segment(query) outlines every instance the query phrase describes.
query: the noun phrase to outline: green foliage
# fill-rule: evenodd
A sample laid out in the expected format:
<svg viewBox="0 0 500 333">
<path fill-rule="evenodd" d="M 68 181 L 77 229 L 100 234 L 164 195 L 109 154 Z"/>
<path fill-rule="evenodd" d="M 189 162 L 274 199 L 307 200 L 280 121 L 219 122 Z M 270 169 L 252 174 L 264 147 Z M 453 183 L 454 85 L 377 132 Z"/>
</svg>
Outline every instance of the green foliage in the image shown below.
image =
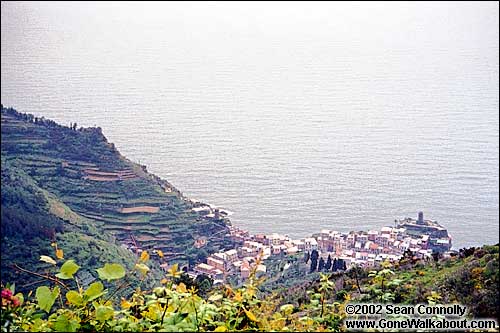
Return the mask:
<svg viewBox="0 0 500 333">
<path fill-rule="evenodd" d="M 141 279 L 152 272 L 141 272 L 137 267 L 122 274 L 123 267 L 118 264 L 106 264 L 101 270 L 100 279 L 114 283 L 107 288 L 102 281 L 93 282 L 86 288 L 61 285 L 66 289 L 63 297 L 59 285 L 38 287 L 34 296 L 13 295 L 15 286 L 7 286 L 2 293 L 2 329 L 14 331 L 239 331 L 342 331 L 346 303 L 350 301 L 399 301 L 404 294 L 404 302 L 412 301 L 404 290 L 420 284 L 433 272 L 433 288 L 424 292 L 424 297 L 420 302 L 432 304 L 445 304 L 451 301 L 448 294 L 452 290 L 442 289 L 443 283 L 447 283 L 450 271 L 454 274 L 462 269 L 468 269 L 473 287 L 481 292 L 482 298 L 490 298 L 489 294 L 484 292 L 490 284 L 498 281 L 498 247 L 486 248 L 476 250 L 465 258 L 438 260 L 439 268 L 430 264 L 424 267 L 417 263 L 413 267 L 402 268 L 386 262 L 380 268 L 369 273 L 358 271 L 355 276 L 359 278 L 365 294 L 358 294 L 356 287 L 349 289 L 349 284 L 354 282 L 351 276 L 341 273 L 327 274 L 319 273 L 319 279 L 306 287 L 306 300 L 300 305 L 286 300 L 286 296 L 275 293 L 261 294 L 262 279 L 256 277 L 254 271 L 247 282 L 240 287 L 220 286 L 211 290 L 205 298 L 200 295 L 195 283 L 180 272 L 177 265 L 172 265 L 160 285 L 150 290 L 137 288 L 125 297 L 118 298 L 116 291 L 124 289 L 132 276 Z M 55 280 L 67 262 L 70 269 L 66 274 L 74 274 L 75 264 L 68 259 L 57 272 L 47 275 L 47 283 L 59 283 Z M 151 260 L 146 252 L 138 261 L 143 265 Z M 470 306 L 463 298 L 454 300 Z M 338 289 L 339 278 L 342 282 L 343 289 Z M 299 258 L 300 262 L 307 271 L 307 265 Z M 498 289 L 494 289 L 492 296 L 498 295 Z M 436 277 L 443 273 L 443 279 Z"/>
<path fill-rule="evenodd" d="M 500 296 L 498 287 L 499 279 L 499 263 L 498 245 L 466 250 L 456 256 L 427 262 L 419 260 L 412 264 L 403 258 L 400 263 L 396 263 L 391 269 L 385 267 L 372 273 L 366 278 L 360 274 L 361 289 L 368 292 L 357 296 L 363 301 L 368 302 L 375 301 L 416 304 L 430 302 L 439 302 L 445 304 L 457 302 L 466 305 L 471 314 L 476 317 L 490 318 L 499 316 Z M 354 280 L 345 284 L 355 284 Z"/>
<path fill-rule="evenodd" d="M 56 299 L 59 295 L 60 290 L 57 286 L 52 289 L 54 290 L 50 290 L 50 288 L 46 286 L 42 286 L 37 288 L 36 293 L 36 297 L 38 304 L 39 308 L 47 312 L 48 313 L 52 307 Z"/>
<path fill-rule="evenodd" d="M 67 260 L 62 266 L 59 273 L 55 276 L 61 279 L 72 279 L 74 274 L 77 272 L 80 267 L 72 260 Z"/>
<path fill-rule="evenodd" d="M 2 184 L 1 215 L 1 225 L 2 237 L 16 237 L 30 244 L 35 244 L 39 238 L 50 238 L 57 232 L 63 231 L 63 225 L 60 220 L 53 216 L 49 216 L 46 200 L 43 194 L 38 187 L 28 175 L 21 170 L 12 167 L 12 163 L 2 158 L 2 169 L 1 180 Z"/>
<path fill-rule="evenodd" d="M 102 283 L 100 282 L 93 282 L 85 292 L 84 295 L 86 301 L 92 301 L 97 298 L 105 294 L 104 287 Z"/>
<path fill-rule="evenodd" d="M 83 297 L 76 291 L 72 290 L 66 293 L 66 298 L 70 304 L 77 305 L 81 305 L 83 302 Z"/>
<path fill-rule="evenodd" d="M 84 219 L 80 221 L 74 219 L 67 223 L 52 214 L 49 208 L 51 204 L 61 204 L 56 197 L 50 196 L 19 168 L 13 166 L 11 161 L 5 161 L 2 156 L 2 217 L 1 222 L 2 234 L 1 250 L 2 254 L 1 269 L 1 281 L 12 281 L 19 280 L 19 273 L 11 267 L 16 265 L 38 269 L 46 268 L 47 264 L 55 265 L 57 256 L 50 244 L 52 240 L 57 240 L 58 244 L 65 249 L 65 256 L 83 264 L 83 272 L 79 271 L 75 273 L 88 273 L 97 275 L 94 270 L 107 261 L 117 261 L 129 267 L 133 266 L 135 258 L 133 254 L 117 244 L 108 236 L 98 231 L 93 221 Z M 23 274 L 22 279 L 23 283 L 18 286 L 21 291 L 28 291 L 24 286 L 35 282 L 40 279 L 33 276 Z M 70 273 L 65 277 L 66 268 L 76 268 L 68 262 L 59 276 L 60 279 L 70 279 L 74 276 Z M 74 217 L 79 216 L 69 209 L 66 215 Z M 85 228 L 78 226 L 78 222 L 82 224 Z"/>
<path fill-rule="evenodd" d="M 122 278 L 125 276 L 125 270 L 123 266 L 119 264 L 105 264 L 104 268 L 97 269 L 98 275 L 99 273 L 99 278 L 109 281 Z"/>
<path fill-rule="evenodd" d="M 96 307 L 96 319 L 99 321 L 103 322 L 114 317 L 114 311 L 113 307 L 109 306 L 106 306 L 100 305 Z"/>
<path fill-rule="evenodd" d="M 55 331 L 64 332 L 75 332 L 80 328 L 80 324 L 77 319 L 71 317 L 65 314 L 61 315 L 61 317 L 60 315 L 54 323 L 54 329 Z"/>
<path fill-rule="evenodd" d="M 390 287 L 399 285 L 400 281 L 396 279 L 390 280 L 391 276 L 395 275 L 393 270 L 389 269 L 392 265 L 388 261 L 382 262 L 382 269 L 378 271 L 371 271 L 368 276 L 372 278 L 371 289 L 372 293 L 377 297 L 379 301 L 384 302 L 390 302 L 394 301 L 394 295 L 389 288 Z"/>
<path fill-rule="evenodd" d="M 2 317 L 2 330 L 20 331 L 62 331 L 66 332 L 83 331 L 254 331 L 339 330 L 344 316 L 342 303 L 332 303 L 327 300 L 327 296 L 333 289 L 333 284 L 326 275 L 321 275 L 321 287 L 319 293 L 312 296 L 310 305 L 300 311 L 292 304 L 282 305 L 275 296 L 259 297 L 258 290 L 261 280 L 256 278 L 253 272 L 246 284 L 237 290 L 227 286 L 213 290 L 207 299 L 201 298 L 194 286 L 187 288 L 179 271 L 177 265 L 172 265 L 162 286 L 149 291 L 138 288 L 128 298 L 122 298 L 120 302 L 111 299 L 112 294 L 108 296 L 108 291 L 101 282 L 94 282 L 85 291 L 81 288 L 70 289 L 66 285 L 65 301 L 55 303 L 58 298 L 62 300 L 59 287 L 39 286 L 36 292 L 36 303 L 29 296 L 25 303 L 14 308 L 9 308 L 11 317 Z M 119 281 L 123 267 L 115 264 L 106 264 L 99 275 L 102 280 L 113 280 L 119 290 L 127 281 Z M 47 282 L 54 282 L 55 275 L 47 275 Z M 127 272 L 126 277 L 136 274 L 134 270 Z M 2 300 L 2 311 L 7 310 Z M 143 256 L 141 260 L 146 263 L 147 257 Z M 318 296 L 322 302 L 314 301 Z M 66 274 L 72 274 L 74 267 L 73 268 Z M 42 309 L 45 314 L 37 310 Z"/>
<path fill-rule="evenodd" d="M 373 272 L 354 266 L 344 273 L 334 273 L 329 277 L 336 284 L 335 291 L 332 295 L 333 300 L 342 301 L 348 296 L 354 301 L 367 302 L 386 302 L 410 304 L 427 303 L 433 292 L 438 293 L 442 298 L 439 303 L 459 303 L 467 306 L 473 316 L 487 318 L 500 316 L 499 273 L 498 245 L 493 245 L 460 252 L 456 255 L 445 258 L 441 258 L 437 261 L 431 260 L 410 260 L 406 258 L 392 264 L 384 263 L 383 267 L 372 268 Z M 295 257 L 289 257 L 285 260 L 275 257 L 271 257 L 265 261 L 269 276 L 260 289 L 266 293 L 278 292 L 282 299 L 283 304 L 293 304 L 298 307 L 304 306 L 310 298 L 312 291 L 319 292 L 320 280 L 318 273 L 309 273 L 309 265 L 304 262 L 303 254 Z"/>
<path fill-rule="evenodd" d="M 2 254 L 1 281 L 12 281 L 18 278 L 18 272 L 12 269 L 14 264 L 40 268 L 39 256 L 52 256 L 50 243 L 56 241 L 65 249 L 67 257 L 74 260 L 84 267 L 76 275 L 89 273 L 94 278 L 98 276 L 95 270 L 107 262 L 119 263 L 129 270 L 135 265 L 135 257 L 131 252 L 120 246 L 120 242 L 131 242 L 131 234 L 135 243 L 144 249 L 158 248 L 167 254 L 166 259 L 193 265 L 205 258 L 208 254 L 230 245 L 231 241 L 224 236 L 227 232 L 227 220 L 216 221 L 200 217 L 191 211 L 192 203 L 184 198 L 179 191 L 166 181 L 146 172 L 145 168 L 124 158 L 112 144 L 108 143 L 100 128 L 81 128 L 61 126 L 50 120 L 19 112 L 2 106 L 1 112 L 2 156 L 1 240 Z M 108 181 L 98 181 L 87 178 L 89 170 L 108 173 L 127 172 L 131 178 Z M 123 207 L 152 206 L 161 208 L 157 213 L 138 212 L 129 214 L 120 212 Z M 197 248 L 192 245 L 201 236 L 208 236 L 208 243 L 202 248 Z M 161 271 L 158 262 L 147 267 L 157 276 Z M 25 284 L 36 283 L 36 278 L 26 276 Z M 149 276 L 144 283 L 151 283 Z M 23 283 L 21 289 L 26 290 Z"/>
</svg>

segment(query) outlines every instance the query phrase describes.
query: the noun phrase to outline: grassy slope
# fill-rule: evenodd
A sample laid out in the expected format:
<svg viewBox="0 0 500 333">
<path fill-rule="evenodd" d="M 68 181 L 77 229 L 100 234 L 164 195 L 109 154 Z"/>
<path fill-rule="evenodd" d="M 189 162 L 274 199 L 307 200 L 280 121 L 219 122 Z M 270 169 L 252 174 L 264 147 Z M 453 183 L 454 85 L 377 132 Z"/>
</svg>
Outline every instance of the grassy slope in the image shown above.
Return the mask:
<svg viewBox="0 0 500 333">
<path fill-rule="evenodd" d="M 430 291 L 440 292 L 442 304 L 458 302 L 467 305 L 476 316 L 499 318 L 500 298 L 498 286 L 499 282 L 499 246 L 485 246 L 475 249 L 471 249 L 466 253 L 454 258 L 445 259 L 426 265 L 417 264 L 408 268 L 403 268 L 396 270 L 396 277 L 403 281 L 402 285 L 395 291 L 401 295 L 401 301 L 412 303 L 424 302 Z"/>
<path fill-rule="evenodd" d="M 467 305 L 472 314 L 477 317 L 498 318 L 500 305 L 499 282 L 499 246 L 485 246 L 478 248 L 473 248 L 462 251 L 455 257 L 426 262 L 415 260 L 404 259 L 390 269 L 396 274 L 390 276 L 389 280 L 400 280 L 399 285 L 387 288 L 394 296 L 393 302 L 410 304 L 427 303 L 427 298 L 433 290 L 441 295 L 441 304 L 458 303 Z M 268 271 L 273 272 L 273 277 L 266 280 L 263 285 L 263 290 L 267 292 L 276 292 L 283 297 L 283 303 L 292 303 L 299 305 L 308 299 L 307 291 L 319 287 L 319 273 L 308 274 L 309 265 L 305 264 L 302 256 L 291 258 L 266 260 Z M 331 297 L 340 297 L 344 291 L 350 294 L 355 301 L 370 302 L 380 302 L 373 290 L 381 286 L 374 284 L 373 278 L 368 277 L 369 270 L 362 270 L 358 274 L 362 295 L 358 290 L 355 277 L 352 271 L 345 274 L 334 276 L 337 291 Z M 287 262 L 291 263 L 290 269 L 281 270 Z"/>
</svg>

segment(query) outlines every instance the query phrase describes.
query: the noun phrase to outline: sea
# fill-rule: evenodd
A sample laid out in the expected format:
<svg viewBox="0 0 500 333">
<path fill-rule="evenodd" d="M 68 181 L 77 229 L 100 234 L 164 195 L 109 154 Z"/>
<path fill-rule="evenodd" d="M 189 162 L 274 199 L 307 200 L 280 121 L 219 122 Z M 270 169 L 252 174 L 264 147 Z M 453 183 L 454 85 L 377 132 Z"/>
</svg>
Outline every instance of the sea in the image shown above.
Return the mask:
<svg viewBox="0 0 500 333">
<path fill-rule="evenodd" d="M 294 2 L 236 3 L 214 2 L 125 3 L 1 2 L 1 103 L 66 125 L 99 126 L 124 155 L 174 184 L 185 196 L 229 210 L 232 223 L 253 233 L 282 233 L 298 239 L 324 229 L 343 231 L 379 229 L 405 217 L 417 217 L 418 211 L 445 226 L 453 238 L 454 248 L 499 243 L 499 7 L 497 2 Z"/>
</svg>

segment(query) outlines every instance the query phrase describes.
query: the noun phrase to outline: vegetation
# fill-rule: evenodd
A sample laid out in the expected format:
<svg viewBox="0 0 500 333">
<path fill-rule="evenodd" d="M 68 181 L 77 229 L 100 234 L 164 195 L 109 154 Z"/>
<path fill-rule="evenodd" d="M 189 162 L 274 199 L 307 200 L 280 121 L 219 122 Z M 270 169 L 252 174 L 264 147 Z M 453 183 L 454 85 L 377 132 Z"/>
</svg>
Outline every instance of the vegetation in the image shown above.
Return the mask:
<svg viewBox="0 0 500 333">
<path fill-rule="evenodd" d="M 335 283 L 336 299 L 342 299 L 343 295 L 348 295 L 352 300 L 368 303 L 390 302 L 408 304 L 426 303 L 429 297 L 437 293 L 441 296 L 440 302 L 444 304 L 459 303 L 466 305 L 474 317 L 491 318 L 499 318 L 500 314 L 499 273 L 499 244 L 492 246 L 485 246 L 478 248 L 461 249 L 457 255 L 444 258 L 439 258 L 428 260 L 418 259 L 409 253 L 394 265 L 383 264 L 381 268 L 372 271 L 358 267 L 353 267 L 345 272 L 331 270 L 330 279 Z M 304 262 L 302 256 L 286 258 L 286 260 L 277 257 L 265 261 L 270 278 L 263 282 L 260 289 L 268 293 L 275 291 L 280 294 L 284 302 L 300 306 L 308 301 L 310 290 L 318 290 L 321 273 L 315 272 L 307 274 L 310 266 Z"/>
<path fill-rule="evenodd" d="M 1 286 L 1 331 L 341 331 L 346 302 L 445 303 L 466 304 L 472 317 L 499 318 L 499 245 L 463 249 L 455 256 L 424 260 L 414 257 L 410 251 L 396 264 L 385 263 L 370 271 L 355 266 L 348 270 L 344 261 L 320 256 L 317 251 L 293 256 L 277 256 L 266 260 L 268 278 L 264 279 L 253 273 L 247 281 L 234 281 L 234 285 L 215 285 L 211 277 L 200 275 L 195 280 L 178 268 L 184 264 L 193 265 L 217 250 L 234 247 L 226 236 L 228 220 L 201 217 L 192 211 L 193 204 L 169 183 L 146 172 L 145 167 L 126 160 L 106 139 L 99 128 L 79 128 L 73 122 L 68 128 L 51 121 L 2 107 L 1 176 L 2 186 L 1 209 Z M 200 236 L 206 237 L 208 243 L 199 249 L 193 245 Z M 162 268 L 168 263 L 166 276 Z M 125 248 L 124 243 L 135 251 Z"/>
<path fill-rule="evenodd" d="M 1 281 L 17 280 L 19 271 L 13 265 L 23 263 L 39 269 L 38 257 L 51 251 L 50 242 L 57 242 L 84 267 L 89 280 L 97 277 L 93 269 L 109 261 L 120 263 L 127 267 L 133 265 L 135 254 L 123 248 L 122 243 L 135 250 L 161 250 L 170 263 L 191 264 L 203 259 L 206 254 L 232 245 L 226 237 L 228 221 L 223 219 L 216 220 L 202 217 L 192 211 L 193 204 L 168 182 L 146 172 L 146 167 L 134 163 L 121 156 L 112 143 L 108 143 L 100 128 L 78 128 L 75 122 L 68 127 L 59 125 L 53 121 L 1 107 L 2 196 L 1 202 L 2 254 Z M 202 249 L 194 247 L 195 240 L 202 236 L 207 236 L 208 241 Z M 160 259 L 156 256 L 156 265 L 151 267 L 155 274 L 160 272 Z M 18 289 L 23 289 L 37 280 L 28 278 Z"/>
<path fill-rule="evenodd" d="M 2 235 L 1 250 L 2 256 L 1 267 L 2 281 L 19 281 L 17 290 L 26 291 L 33 284 L 38 284 L 42 282 L 39 277 L 23 274 L 19 267 L 29 267 L 33 269 L 42 271 L 46 268 L 43 262 L 39 261 L 40 256 L 47 255 L 53 251 L 51 243 L 56 242 L 64 249 L 67 255 L 75 259 L 85 268 L 79 271 L 79 275 L 86 284 L 94 280 L 95 276 L 94 269 L 106 262 L 111 261 L 118 262 L 126 267 L 132 266 L 136 256 L 118 244 L 108 235 L 100 233 L 98 228 L 94 225 L 92 220 L 88 220 L 77 215 L 71 215 L 72 211 L 40 188 L 20 169 L 6 167 L 2 169 L 2 192 L 1 227 Z M 67 211 L 60 216 L 66 217 L 66 221 L 50 212 L 51 207 L 57 207 Z M 158 276 L 159 272 L 156 268 L 151 276 Z M 149 279 L 146 283 L 150 284 L 153 280 Z"/>
<path fill-rule="evenodd" d="M 237 290 L 228 286 L 212 290 L 205 298 L 200 296 L 200 291 L 194 286 L 184 283 L 177 265 L 173 265 L 159 285 L 151 290 L 143 290 L 140 284 L 129 297 L 116 298 L 116 291 L 121 289 L 133 279 L 142 281 L 148 273 L 149 254 L 144 251 L 132 270 L 125 272 L 125 268 L 119 264 L 108 264 L 96 270 L 100 279 L 84 288 L 80 286 L 76 273 L 81 267 L 73 260 L 66 260 L 56 254 L 57 260 L 45 255 L 40 259 L 52 268 L 45 278 L 50 284 L 38 287 L 34 293 L 29 293 L 26 297 L 21 293 L 15 294 L 15 285 L 7 286 L 2 292 L 2 331 L 9 331 L 160 331 L 235 331 L 239 330 L 280 331 L 286 330 L 305 331 L 340 330 L 344 313 L 343 307 L 346 301 L 338 302 L 328 302 L 334 285 L 325 274 L 321 276 L 320 291 L 311 294 L 310 304 L 300 309 L 290 304 L 280 304 L 278 295 L 271 295 L 264 298 L 258 296 L 258 287 L 261 282 L 253 273 L 246 284 Z M 114 293 L 108 288 L 114 283 Z"/>
<path fill-rule="evenodd" d="M 39 259 L 48 267 L 44 276 L 46 284 L 27 294 L 16 293 L 14 285 L 6 285 L 2 291 L 2 306 L 1 325 L 3 331 L 190 331 L 344 331 L 343 320 L 346 316 L 345 305 L 349 302 L 378 302 L 427 303 L 432 304 L 453 302 L 446 297 L 462 297 L 459 301 L 466 305 L 460 287 L 442 290 L 442 286 L 450 285 L 449 278 L 460 279 L 465 277 L 455 274 L 460 271 L 471 271 L 474 276 L 470 281 L 474 290 L 481 290 L 481 295 L 488 304 L 489 312 L 482 313 L 482 306 L 474 308 L 472 316 L 495 318 L 498 307 L 498 246 L 488 246 L 470 251 L 469 255 L 439 261 L 422 271 L 419 263 L 405 263 L 406 258 L 394 266 L 385 261 L 380 268 L 371 272 L 350 270 L 346 273 L 316 273 L 319 280 L 306 284 L 306 299 L 299 305 L 279 292 L 262 293 L 263 279 L 257 278 L 254 271 L 242 287 L 234 289 L 229 286 L 206 287 L 212 283 L 206 276 L 194 281 L 177 269 L 179 265 L 172 265 L 167 274 L 153 288 L 147 289 L 142 283 L 150 272 L 148 265 L 151 263 L 149 253 L 144 251 L 131 270 L 126 270 L 121 264 L 107 264 L 96 270 L 99 279 L 85 287 L 81 286 L 77 273 L 81 268 L 73 259 L 65 259 L 61 249 L 54 245 L 55 260 L 50 256 L 43 256 Z M 432 272 L 434 285 L 427 290 L 421 290 L 422 300 L 407 291 L 427 285 L 426 274 Z M 118 292 L 135 280 L 140 283 L 126 296 L 119 296 Z M 347 287 L 353 280 L 353 274 L 361 274 L 361 292 L 356 292 L 359 286 Z M 462 285 L 470 280 L 460 280 Z M 26 270 L 30 275 L 38 273 Z"/>
</svg>

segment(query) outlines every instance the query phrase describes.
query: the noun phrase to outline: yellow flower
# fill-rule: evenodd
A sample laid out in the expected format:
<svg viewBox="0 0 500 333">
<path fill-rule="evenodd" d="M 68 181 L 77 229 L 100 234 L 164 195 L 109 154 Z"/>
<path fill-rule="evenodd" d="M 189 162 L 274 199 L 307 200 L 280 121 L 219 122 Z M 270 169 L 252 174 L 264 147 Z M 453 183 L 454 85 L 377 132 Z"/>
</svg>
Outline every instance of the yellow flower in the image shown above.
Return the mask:
<svg viewBox="0 0 500 333">
<path fill-rule="evenodd" d="M 185 284 L 181 282 L 178 286 L 177 284 L 176 290 L 177 292 L 186 293 L 187 291 L 186 285 Z"/>
<path fill-rule="evenodd" d="M 56 256 L 58 259 L 62 259 L 64 258 L 64 254 L 62 249 L 56 249 Z"/>
<path fill-rule="evenodd" d="M 122 298 L 121 301 L 121 307 L 124 309 L 129 309 L 133 304 L 129 302 L 124 298 Z"/>
<path fill-rule="evenodd" d="M 238 292 L 240 291 L 236 292 L 234 296 L 234 300 L 238 302 L 242 302 L 243 298 L 240 292 Z"/>
<path fill-rule="evenodd" d="M 143 250 L 145 251 L 142 251 L 140 258 L 141 261 L 146 262 L 148 261 L 150 257 L 147 251 Z"/>
<path fill-rule="evenodd" d="M 173 265 L 172 265 L 170 269 L 169 268 L 168 273 L 167 275 L 172 277 L 175 278 L 180 276 L 181 274 L 178 270 L 178 265 L 177 263 Z"/>
</svg>

